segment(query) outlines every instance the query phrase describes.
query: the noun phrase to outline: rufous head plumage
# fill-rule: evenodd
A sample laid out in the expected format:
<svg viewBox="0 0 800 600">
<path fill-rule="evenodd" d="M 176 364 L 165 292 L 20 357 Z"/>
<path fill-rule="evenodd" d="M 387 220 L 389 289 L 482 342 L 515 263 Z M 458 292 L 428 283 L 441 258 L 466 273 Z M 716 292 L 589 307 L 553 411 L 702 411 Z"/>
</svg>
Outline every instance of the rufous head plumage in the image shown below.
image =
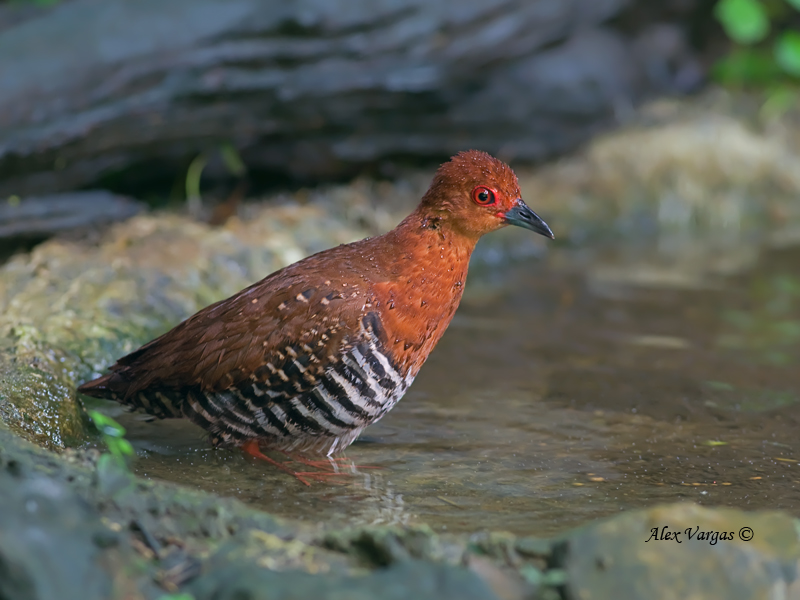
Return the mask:
<svg viewBox="0 0 800 600">
<path fill-rule="evenodd" d="M 427 218 L 437 220 L 441 225 L 470 238 L 478 238 L 485 234 L 509 225 L 521 226 L 551 238 L 555 237 L 549 228 L 522 200 L 518 180 L 512 169 L 503 162 L 482 151 L 471 150 L 458 153 L 439 168 L 419 207 L 419 211 Z"/>
</svg>

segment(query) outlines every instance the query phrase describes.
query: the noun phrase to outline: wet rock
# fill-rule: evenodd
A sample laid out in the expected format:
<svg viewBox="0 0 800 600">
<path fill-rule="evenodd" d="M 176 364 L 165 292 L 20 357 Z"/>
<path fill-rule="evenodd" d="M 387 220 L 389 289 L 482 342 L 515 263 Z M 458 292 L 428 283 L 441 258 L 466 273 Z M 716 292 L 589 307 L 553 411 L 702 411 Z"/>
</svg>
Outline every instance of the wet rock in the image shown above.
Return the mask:
<svg viewBox="0 0 800 600">
<path fill-rule="evenodd" d="M 98 600 L 110 598 L 115 585 L 125 584 L 134 588 L 136 584 L 124 575 L 123 564 L 133 564 L 135 557 L 126 543 L 122 548 L 119 535 L 105 526 L 84 500 L 58 480 L 26 473 L 27 477 L 20 479 L 5 469 L 0 472 L 0 496 L 3 508 L 0 512 L 0 597 L 24 600 Z"/>
<path fill-rule="evenodd" d="M 412 561 L 406 562 L 359 577 L 344 577 L 340 575 L 310 575 L 300 572 L 276 572 L 252 569 L 249 565 L 233 564 L 225 568 L 217 568 L 212 575 L 202 577 L 188 588 L 197 600 L 232 600 L 246 597 L 255 600 L 299 600 L 309 598 L 324 600 L 370 600 L 376 598 L 390 600 L 497 600 L 497 597 L 481 579 L 467 569 L 452 566 Z"/>
<path fill-rule="evenodd" d="M 512 534 L 505 532 L 482 532 L 472 536 L 470 540 L 470 544 L 473 551 L 498 559 L 513 565 L 518 565 L 520 561 L 515 544 L 515 538 Z"/>
<path fill-rule="evenodd" d="M 228 500 L 167 485 L 138 480 L 112 460 L 102 460 L 90 467 L 38 449 L 10 433 L 0 425 L 0 567 L 0 589 L 3 598 L 67 598 L 160 597 L 164 592 L 200 575 L 199 558 L 209 555 L 209 545 L 220 545 L 237 538 L 241 549 L 248 547 L 242 532 L 284 540 L 284 546 L 306 546 L 312 535 L 301 527 L 290 526 L 267 514 L 249 509 L 234 500 Z M 261 556 L 280 555 L 279 549 L 260 546 Z"/>
<path fill-rule="evenodd" d="M 507 567 L 499 566 L 490 560 L 480 556 L 468 555 L 465 562 L 467 567 L 486 583 L 500 600 L 527 600 L 533 597 L 535 590 L 525 576 Z"/>
<path fill-rule="evenodd" d="M 18 434 L 45 447 L 59 448 L 77 444 L 86 439 L 86 419 L 80 408 L 73 400 L 74 390 L 56 375 L 52 372 L 38 367 L 33 358 L 27 365 L 23 358 L 17 358 L 11 349 L 10 344 L 6 344 L 6 354 L 0 349 L 0 418 Z"/>
<path fill-rule="evenodd" d="M 567 537 L 563 565 L 566 572 L 567 597 L 585 600 L 613 598 L 620 599 L 724 598 L 735 599 L 800 597 L 800 530 L 796 520 L 781 512 L 747 512 L 724 508 L 706 508 L 691 504 L 679 504 L 628 513 L 588 527 Z"/>
<path fill-rule="evenodd" d="M 379 526 L 368 528 L 329 533 L 324 540 L 324 546 L 358 556 L 366 565 L 377 566 L 385 566 L 414 559 L 436 560 L 444 557 L 444 550 L 440 547 L 431 529 L 426 526 L 419 526 L 402 529 Z"/>
</svg>

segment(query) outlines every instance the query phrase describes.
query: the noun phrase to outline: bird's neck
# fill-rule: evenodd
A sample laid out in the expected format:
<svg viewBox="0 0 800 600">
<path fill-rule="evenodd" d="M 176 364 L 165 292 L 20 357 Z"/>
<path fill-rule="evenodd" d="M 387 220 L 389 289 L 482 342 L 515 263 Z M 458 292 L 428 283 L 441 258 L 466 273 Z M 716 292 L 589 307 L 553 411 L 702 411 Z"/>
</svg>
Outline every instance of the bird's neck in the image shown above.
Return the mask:
<svg viewBox="0 0 800 600">
<path fill-rule="evenodd" d="M 415 212 L 393 230 L 381 238 L 383 270 L 387 278 L 375 286 L 374 290 L 380 313 L 389 334 L 393 357 L 414 376 L 447 327 L 459 304 L 465 284 L 470 257 L 477 240 L 473 240 L 449 230 L 444 223 L 433 222 L 423 214 Z"/>
<path fill-rule="evenodd" d="M 413 285 L 428 285 L 441 289 L 449 281 L 463 283 L 471 255 L 478 240 L 454 231 L 445 220 L 418 210 L 401 222 L 396 228 L 384 236 L 383 246 L 389 251 L 387 266 L 394 277 L 414 277 Z M 456 286 L 463 289 L 463 285 Z"/>
</svg>

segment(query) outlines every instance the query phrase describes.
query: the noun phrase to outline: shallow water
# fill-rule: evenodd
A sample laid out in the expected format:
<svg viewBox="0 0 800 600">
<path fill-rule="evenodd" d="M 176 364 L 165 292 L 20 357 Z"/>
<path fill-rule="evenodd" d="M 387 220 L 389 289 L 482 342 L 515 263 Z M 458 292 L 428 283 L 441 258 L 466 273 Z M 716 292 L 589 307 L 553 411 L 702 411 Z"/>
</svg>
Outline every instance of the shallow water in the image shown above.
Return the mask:
<svg viewBox="0 0 800 600">
<path fill-rule="evenodd" d="M 768 251 L 732 276 L 697 276 L 699 263 L 720 259 L 713 252 L 687 261 L 694 277 L 635 277 L 636 272 L 658 273 L 646 251 L 597 251 L 589 256 L 567 250 L 552 253 L 546 261 L 517 262 L 509 267 L 480 265 L 471 273 L 467 293 L 453 323 L 404 399 L 345 454 L 354 464 L 378 466 L 307 487 L 264 463 L 254 463 L 235 451 L 210 449 L 199 429 L 181 422 L 143 423 L 130 416 L 121 417 L 140 456 L 134 468 L 140 475 L 178 482 L 233 497 L 276 514 L 312 522 L 371 523 L 427 523 L 437 530 L 507 529 L 520 534 L 548 535 L 624 509 L 678 500 L 751 509 L 781 508 L 800 516 L 800 272 L 800 247 Z"/>
</svg>

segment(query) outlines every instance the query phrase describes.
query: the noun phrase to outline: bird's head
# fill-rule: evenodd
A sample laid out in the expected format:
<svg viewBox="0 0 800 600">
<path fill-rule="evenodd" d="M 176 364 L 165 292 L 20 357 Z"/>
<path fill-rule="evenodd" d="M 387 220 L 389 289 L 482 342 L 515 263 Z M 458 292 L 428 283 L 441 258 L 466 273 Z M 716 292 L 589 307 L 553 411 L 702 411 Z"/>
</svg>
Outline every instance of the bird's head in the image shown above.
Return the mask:
<svg viewBox="0 0 800 600">
<path fill-rule="evenodd" d="M 432 227 L 443 227 L 475 239 L 485 234 L 508 225 L 520 226 L 550 238 L 555 238 L 547 224 L 526 205 L 522 199 L 517 177 L 508 165 L 484 152 L 475 150 L 469 150 L 458 154 L 439 168 L 420 205 L 420 213 Z"/>
</svg>

